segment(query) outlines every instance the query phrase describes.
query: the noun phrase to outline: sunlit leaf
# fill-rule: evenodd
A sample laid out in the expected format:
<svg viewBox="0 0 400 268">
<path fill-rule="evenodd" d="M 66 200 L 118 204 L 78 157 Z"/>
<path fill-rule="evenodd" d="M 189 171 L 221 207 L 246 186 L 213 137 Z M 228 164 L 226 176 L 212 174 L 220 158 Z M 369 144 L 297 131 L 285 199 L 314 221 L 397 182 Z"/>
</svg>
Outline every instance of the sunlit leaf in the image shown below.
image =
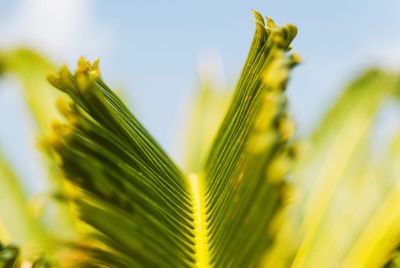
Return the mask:
<svg viewBox="0 0 400 268">
<path fill-rule="evenodd" d="M 57 75 L 49 76 L 49 82 L 70 96 L 71 102 L 57 105 L 69 123 L 53 125 L 54 137 L 48 140 L 59 159 L 66 178 L 82 189 L 81 196 L 74 199 L 82 220 L 97 230 L 95 238 L 107 247 L 94 247 L 88 250 L 95 262 L 108 266 L 121 267 L 183 267 L 195 265 L 199 267 L 217 266 L 244 267 L 255 264 L 270 244 L 272 239 L 268 234 L 268 227 L 281 202 L 285 176 L 292 158 L 291 149 L 287 143 L 293 132 L 292 124 L 285 110 L 287 101 L 284 92 L 290 70 L 298 61 L 297 56 L 287 56 L 289 45 L 296 34 L 296 27 L 289 25 L 277 28 L 270 18 L 266 26 L 260 14 L 255 12 L 257 25 L 254 39 L 248 58 L 231 104 L 205 164 L 197 173 L 183 174 L 100 77 L 97 60 L 93 65 L 81 58 L 77 70 L 73 75 L 65 66 Z"/>
<path fill-rule="evenodd" d="M 371 151 L 372 133 L 377 114 L 388 99 L 392 98 L 400 89 L 399 76 L 375 70 L 371 70 L 352 83 L 346 90 L 327 114 L 312 136 L 293 175 L 293 183 L 296 189 L 293 206 L 289 210 L 279 229 L 279 241 L 266 260 L 266 266 L 274 262 L 274 267 L 349 267 L 381 267 L 386 261 L 399 242 L 400 232 L 399 188 L 400 176 L 391 171 L 396 158 L 389 153 L 384 161 L 376 161 Z M 286 243 L 290 238 L 291 244 Z"/>
<path fill-rule="evenodd" d="M 400 229 L 400 135 L 395 133 L 378 158 L 373 147 L 377 116 L 388 101 L 397 99 L 400 93 L 400 75 L 376 69 L 368 71 L 353 82 L 334 103 L 310 137 L 293 137 L 295 128 L 288 110 L 288 101 L 285 93 L 291 70 L 300 60 L 298 56 L 290 53 L 290 45 L 298 32 L 294 25 L 277 26 L 270 18 L 265 19 L 255 11 L 256 30 L 248 56 L 230 103 L 223 99 L 209 84 L 203 85 L 191 122 L 186 154 L 186 166 L 181 169 L 169 157 L 115 93 L 106 84 L 100 74 L 97 60 L 92 63 L 81 57 L 74 73 L 64 66 L 57 74 L 49 75 L 47 80 L 60 91 L 51 91 L 41 78 L 53 66 L 40 56 L 27 50 L 18 50 L 0 55 L 0 70 L 16 74 L 23 83 L 27 100 L 40 129 L 47 129 L 51 118 L 59 118 L 51 123 L 52 131 L 42 143 L 63 174 L 52 172 L 66 181 L 57 197 L 72 206 L 68 213 L 80 219 L 78 240 L 58 241 L 57 247 L 64 248 L 52 256 L 63 267 L 325 267 L 399 267 Z M 27 201 L 19 181 L 5 162 L 0 161 L 0 241 L 0 267 L 49 267 L 53 264 L 41 253 L 28 259 L 20 255 L 20 250 L 49 237 L 47 233 L 40 234 L 39 222 L 28 216 Z M 57 95 L 56 107 L 61 118 L 49 104 Z"/>
</svg>

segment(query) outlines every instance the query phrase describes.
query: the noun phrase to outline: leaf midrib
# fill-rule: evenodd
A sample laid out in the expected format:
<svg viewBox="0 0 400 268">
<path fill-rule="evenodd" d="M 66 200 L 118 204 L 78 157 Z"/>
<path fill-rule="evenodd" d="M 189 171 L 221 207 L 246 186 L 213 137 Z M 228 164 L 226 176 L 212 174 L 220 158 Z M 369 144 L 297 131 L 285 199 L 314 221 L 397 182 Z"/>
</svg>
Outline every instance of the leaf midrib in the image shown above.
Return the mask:
<svg viewBox="0 0 400 268">
<path fill-rule="evenodd" d="M 195 248 L 195 266 L 199 268 L 206 268 L 211 267 L 209 259 L 209 250 L 207 229 L 206 214 L 206 207 L 204 195 L 204 191 L 201 179 L 201 177 L 194 173 L 193 173 L 188 176 L 189 185 L 191 189 L 194 224 Z"/>
</svg>

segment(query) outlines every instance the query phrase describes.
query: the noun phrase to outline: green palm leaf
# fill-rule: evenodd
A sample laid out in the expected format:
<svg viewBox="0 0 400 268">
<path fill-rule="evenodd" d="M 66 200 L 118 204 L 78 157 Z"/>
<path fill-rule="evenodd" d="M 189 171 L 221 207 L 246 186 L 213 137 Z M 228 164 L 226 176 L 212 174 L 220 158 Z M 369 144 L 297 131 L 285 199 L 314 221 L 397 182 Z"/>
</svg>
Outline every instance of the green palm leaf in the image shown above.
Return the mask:
<svg viewBox="0 0 400 268">
<path fill-rule="evenodd" d="M 295 65 L 297 60 L 295 56 L 289 57 L 285 55 L 290 43 L 296 34 L 296 27 L 289 25 L 277 29 L 269 18 L 267 28 L 261 16 L 256 13 L 257 28 L 252 47 L 230 107 L 213 145 L 201 176 L 204 180 L 207 202 L 211 260 L 218 267 L 234 266 L 245 267 L 255 262 L 265 250 L 270 242 L 266 230 L 281 201 L 282 195 L 283 178 L 287 170 L 290 149 L 287 145 L 287 139 L 293 134 L 288 132 L 286 126 L 291 124 L 285 110 L 287 101 L 283 93 L 290 68 Z"/>
<path fill-rule="evenodd" d="M 220 127 L 216 130 L 222 106 L 211 89 L 203 91 L 192 123 L 188 146 L 186 173 L 180 170 L 101 78 L 97 60 L 92 64 L 81 58 L 74 74 L 64 66 L 58 74 L 49 76 L 49 81 L 64 93 L 49 90 L 42 80 L 42 74 L 53 67 L 39 55 L 26 50 L 0 54 L 0 68 L 18 75 L 24 86 L 26 97 L 40 129 L 46 129 L 50 118 L 57 117 L 55 111 L 44 104 L 61 95 L 56 105 L 63 117 L 52 124 L 53 132 L 46 140 L 54 159 L 63 171 L 62 176 L 51 168 L 53 177 L 67 179 L 68 184 L 55 184 L 63 187 L 73 185 L 73 189 L 63 189 L 64 195 L 85 226 L 77 225 L 82 236 L 80 240 L 63 244 L 63 250 L 56 249 L 47 241 L 55 237 L 46 230 L 53 225 L 32 218 L 27 208 L 27 199 L 18 180 L 4 160 L 0 158 L 0 241 L 5 244 L 0 244 L 0 267 L 49 267 L 51 262 L 42 257 L 43 249 L 64 267 L 340 267 L 398 267 L 400 240 L 400 186 L 398 164 L 400 157 L 400 141 L 398 133 L 387 146 L 382 158 L 377 160 L 371 147 L 376 117 L 386 102 L 399 96 L 400 80 L 398 75 L 378 70 L 369 70 L 347 88 L 302 147 L 295 146 L 292 139 L 294 125 L 287 111 L 287 100 L 284 92 L 291 69 L 299 62 L 298 55 L 289 55 L 290 45 L 298 30 L 292 25 L 277 27 L 269 17 L 265 23 L 261 15 L 255 12 L 256 30 L 249 54 L 235 91 Z M 60 235 L 70 229 L 57 223 Z M 216 104 L 213 110 L 204 110 L 211 102 Z M 65 210 L 60 215 L 68 219 L 70 210 Z M 25 255 L 33 247 L 38 255 Z"/>
<path fill-rule="evenodd" d="M 292 124 L 286 112 L 286 99 L 284 92 L 290 69 L 298 62 L 298 57 L 286 55 L 290 44 L 296 34 L 296 27 L 289 25 L 277 28 L 270 18 L 266 26 L 261 15 L 255 12 L 256 20 L 256 31 L 251 49 L 229 109 L 207 158 L 198 173 L 183 174 L 120 100 L 102 80 L 98 70 L 98 61 L 92 65 L 84 59 L 79 60 L 78 69 L 73 75 L 64 66 L 58 75 L 49 76 L 49 82 L 70 96 L 71 103 L 59 102 L 58 107 L 68 121 L 53 125 L 55 137 L 49 139 L 49 143 L 58 158 L 67 179 L 74 183 L 81 193 L 71 198 L 76 205 L 80 218 L 94 229 L 88 239 L 93 242 L 90 247 L 80 247 L 92 257 L 89 261 L 79 265 L 100 265 L 116 267 L 226 267 L 246 267 L 256 264 L 271 244 L 272 236 L 268 231 L 271 222 L 282 202 L 285 184 L 283 180 L 294 152 L 288 142 L 292 132 Z"/>
<path fill-rule="evenodd" d="M 354 81 L 343 93 L 311 136 L 298 164 L 293 172 L 293 183 L 296 190 L 295 202 L 287 212 L 278 230 L 277 241 L 274 247 L 265 258 L 265 266 L 286 267 L 382 267 L 398 244 L 400 233 L 400 214 L 399 175 L 396 167 L 398 160 L 398 140 L 396 139 L 390 144 L 382 160 L 377 161 L 372 153 L 373 131 L 378 113 L 388 100 L 395 98 L 400 88 L 400 80 L 398 75 L 376 70 L 370 70 Z"/>
</svg>

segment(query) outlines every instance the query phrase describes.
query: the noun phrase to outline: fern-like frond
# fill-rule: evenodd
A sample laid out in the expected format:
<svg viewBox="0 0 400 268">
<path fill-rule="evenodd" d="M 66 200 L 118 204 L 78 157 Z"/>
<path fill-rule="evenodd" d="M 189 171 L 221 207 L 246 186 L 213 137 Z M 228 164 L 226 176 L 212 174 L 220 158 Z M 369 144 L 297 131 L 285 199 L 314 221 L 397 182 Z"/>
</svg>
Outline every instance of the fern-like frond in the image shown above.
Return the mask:
<svg viewBox="0 0 400 268">
<path fill-rule="evenodd" d="M 382 267 L 399 242 L 400 232 L 399 190 L 400 176 L 394 167 L 397 158 L 395 151 L 387 153 L 385 159 L 378 161 L 374 159 L 371 150 L 372 138 L 371 134 L 378 113 L 387 100 L 400 91 L 399 76 L 381 71 L 371 70 L 350 85 L 327 114 L 311 137 L 298 165 L 293 174 L 293 182 L 296 192 L 295 202 L 284 218 L 278 237 L 278 241 L 266 259 L 265 266 L 272 265 L 279 267 Z M 291 243 L 287 243 L 289 238 Z"/>
<path fill-rule="evenodd" d="M 207 201 L 210 247 L 212 263 L 219 267 L 249 267 L 257 261 L 270 244 L 272 235 L 268 233 L 268 228 L 277 210 L 281 206 L 284 187 L 284 177 L 289 168 L 292 155 L 291 149 L 287 142 L 293 133 L 294 127 L 286 111 L 287 101 L 284 91 L 290 70 L 298 61 L 298 57 L 294 55 L 288 56 L 287 52 L 290 44 L 297 32 L 296 28 L 291 25 L 276 27 L 271 19 L 267 18 L 267 26 L 260 14 L 255 13 L 257 28 L 251 49 L 230 107 L 215 140 L 202 175 L 204 181 Z"/>
<path fill-rule="evenodd" d="M 295 129 L 286 111 L 287 103 L 284 93 L 290 69 L 299 62 L 296 55 L 287 55 L 291 42 L 296 34 L 296 28 L 291 25 L 279 27 L 268 17 L 266 26 L 261 15 L 255 11 L 256 23 L 256 33 L 232 102 L 203 167 L 196 173 L 184 175 L 175 165 L 122 102 L 103 81 L 99 74 L 97 61 L 91 64 L 81 57 L 76 73 L 72 73 L 64 66 L 57 75 L 49 76 L 49 82 L 72 98 L 69 104 L 61 100 L 57 106 L 68 122 L 53 124 L 54 136 L 49 138 L 49 143 L 59 161 L 66 178 L 77 186 L 81 193 L 72 197 L 82 220 L 95 229 L 90 239 L 94 246 L 82 249 L 92 256 L 92 264 L 116 267 L 244 267 L 256 264 L 271 243 L 272 235 L 267 232 L 274 215 L 281 204 L 284 190 L 284 179 L 294 153 L 288 142 Z"/>
<path fill-rule="evenodd" d="M 60 155 L 65 176 L 81 188 L 84 193 L 83 197 L 76 200 L 81 219 L 99 231 L 97 239 L 108 245 L 110 249 L 126 267 L 135 267 L 139 265 L 145 267 L 178 267 L 188 265 L 192 258 L 193 246 L 191 197 L 184 176 L 114 93 L 104 84 L 99 75 L 96 62 L 93 66 L 81 58 L 77 72 L 73 75 L 64 67 L 60 72 L 59 77 L 48 77 L 51 82 L 70 96 L 74 102 L 71 104 L 59 103 L 59 107 L 69 120 L 68 124 L 54 126 L 57 136 L 53 144 L 54 149 Z M 94 250 L 94 257 L 107 266 L 111 260 L 107 256 L 112 253 L 97 254 Z"/>
</svg>

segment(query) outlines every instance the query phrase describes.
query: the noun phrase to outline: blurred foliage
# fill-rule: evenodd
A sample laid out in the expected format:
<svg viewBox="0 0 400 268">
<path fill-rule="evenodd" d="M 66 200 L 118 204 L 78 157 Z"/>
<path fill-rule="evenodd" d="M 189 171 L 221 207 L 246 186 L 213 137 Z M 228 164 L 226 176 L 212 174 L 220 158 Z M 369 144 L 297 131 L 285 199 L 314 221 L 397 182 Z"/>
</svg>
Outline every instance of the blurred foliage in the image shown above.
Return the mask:
<svg viewBox="0 0 400 268">
<path fill-rule="evenodd" d="M 33 196 L 23 185 L 22 179 L 17 177 L 11 166 L 7 161 L 4 154 L 0 154 L 0 241 L 13 243 L 21 246 L 18 252 L 23 258 L 38 252 L 53 252 L 53 246 L 50 241 L 56 239 L 62 239 L 66 237 L 72 237 L 74 232 L 71 220 L 70 211 L 59 203 L 49 202 L 50 197 L 66 186 L 60 179 L 60 174 L 55 163 L 46 156 L 42 158 L 43 162 L 47 167 L 48 173 L 44 181 L 48 183 L 48 188 L 54 189 L 52 193 L 42 193 L 32 200 L 29 196 Z M 16 78 L 21 84 L 25 99 L 32 113 L 31 117 L 35 127 L 35 131 L 39 137 L 45 135 L 51 128 L 51 122 L 56 118 L 61 118 L 54 105 L 56 98 L 62 98 L 61 94 L 54 90 L 45 79 L 48 73 L 54 70 L 54 66 L 44 57 L 39 54 L 28 49 L 14 49 L 7 51 L 0 51 L 0 69 L 2 75 Z"/>
<path fill-rule="evenodd" d="M 198 89 L 196 98 L 191 108 L 192 112 L 187 119 L 187 127 L 183 152 L 185 163 L 184 165 L 187 172 L 197 172 L 201 169 L 201 164 L 206 156 L 208 150 L 222 120 L 225 112 L 229 104 L 230 97 L 230 92 L 223 88 L 217 87 L 211 78 L 203 77 L 204 80 L 200 80 L 200 86 Z"/>
<path fill-rule="evenodd" d="M 39 54 L 28 49 L 13 49 L 15 50 L 3 51 L 0 52 L 0 69 L 3 76 L 9 74 L 17 77 L 21 83 L 24 90 L 25 99 L 31 110 L 34 120 L 38 127 L 36 131 L 43 131 L 49 128 L 52 120 L 55 118 L 60 118 L 54 105 L 54 100 L 61 95 L 59 92 L 53 90 L 44 78 L 45 78 L 47 74 L 54 71 L 55 69 L 54 65 L 47 59 Z"/>
<path fill-rule="evenodd" d="M 26 194 L 23 190 L 20 182 L 4 159 L 0 158 L 0 238 L 2 242 L 10 242 L 11 237 L 13 242 L 26 246 L 28 248 L 35 244 L 35 241 L 38 241 L 43 234 L 40 226 L 33 218 L 28 207 L 28 199 Z"/>
<path fill-rule="evenodd" d="M 303 147 L 305 147 L 292 174 L 293 178 L 292 183 L 295 190 L 293 205 L 285 212 L 284 219 L 277 227 L 277 243 L 266 258 L 267 265 L 273 263 L 275 267 L 286 267 L 290 264 L 296 267 L 382 267 L 399 242 L 400 232 L 400 214 L 399 175 L 395 168 L 398 157 L 397 136 L 387 149 L 384 159 L 375 159 L 372 153 L 372 133 L 378 112 L 388 99 L 395 98 L 400 89 L 400 76 L 377 70 L 368 71 L 349 86 L 330 110 Z M 287 243 L 290 238 L 291 244 Z"/>
<path fill-rule="evenodd" d="M 17 76 L 22 82 L 26 98 L 38 127 L 38 133 L 44 133 L 46 137 L 42 142 L 43 151 L 50 159 L 47 164 L 57 199 L 68 204 L 68 208 L 58 209 L 60 218 L 76 218 L 77 222 L 44 220 L 33 215 L 19 180 L 4 159 L 0 157 L 0 242 L 0 267 L 342 267 L 399 267 L 400 225 L 400 171 L 397 164 L 400 159 L 400 133 L 395 133 L 379 159 L 371 147 L 378 114 L 390 100 L 397 100 L 400 92 L 400 75 L 377 69 L 368 70 L 345 89 L 310 136 L 293 138 L 295 127 L 288 110 L 288 102 L 285 91 L 291 70 L 301 59 L 290 51 L 290 44 L 298 32 L 293 25 L 278 26 L 269 18 L 265 19 L 255 11 L 256 30 L 249 54 L 235 91 L 231 98 L 203 80 L 187 131 L 185 172 L 181 171 L 103 80 L 98 69 L 98 61 L 91 63 L 81 57 L 76 71 L 72 74 L 67 67 L 62 67 L 58 73 L 48 76 L 49 82 L 60 91 L 49 88 L 42 76 L 53 69 L 53 65 L 39 55 L 28 50 L 17 50 L 0 53 L 0 70 Z M 62 237 L 72 229 L 79 233 L 78 237 Z M 57 233 L 47 231 L 54 223 L 59 228 Z"/>
</svg>

